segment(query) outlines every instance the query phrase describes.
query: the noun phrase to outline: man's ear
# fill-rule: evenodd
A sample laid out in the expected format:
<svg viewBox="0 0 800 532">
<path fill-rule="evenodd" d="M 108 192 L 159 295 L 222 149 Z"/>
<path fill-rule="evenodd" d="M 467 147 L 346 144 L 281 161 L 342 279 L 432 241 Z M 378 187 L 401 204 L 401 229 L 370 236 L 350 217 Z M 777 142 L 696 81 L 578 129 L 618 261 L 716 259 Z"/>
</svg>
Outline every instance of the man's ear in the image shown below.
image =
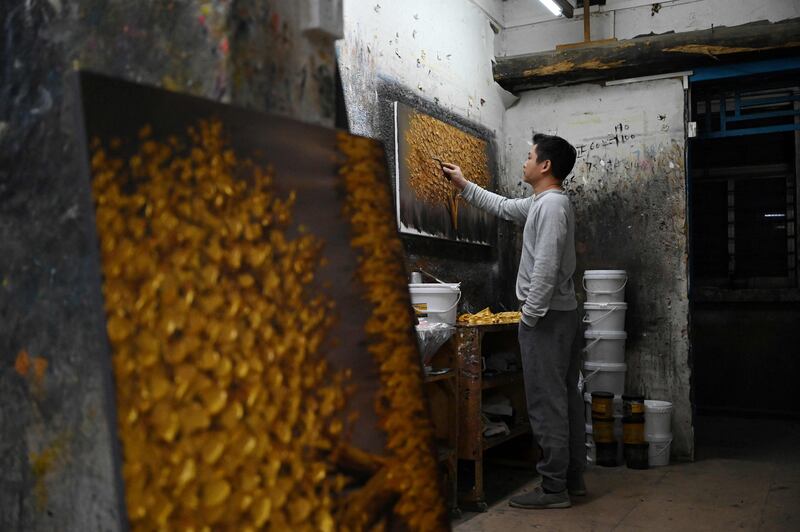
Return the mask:
<svg viewBox="0 0 800 532">
<path fill-rule="evenodd" d="M 550 172 L 552 167 L 551 162 L 551 160 L 547 159 L 549 160 L 545 160 L 542 164 L 542 172 L 544 173 L 548 173 Z"/>
</svg>

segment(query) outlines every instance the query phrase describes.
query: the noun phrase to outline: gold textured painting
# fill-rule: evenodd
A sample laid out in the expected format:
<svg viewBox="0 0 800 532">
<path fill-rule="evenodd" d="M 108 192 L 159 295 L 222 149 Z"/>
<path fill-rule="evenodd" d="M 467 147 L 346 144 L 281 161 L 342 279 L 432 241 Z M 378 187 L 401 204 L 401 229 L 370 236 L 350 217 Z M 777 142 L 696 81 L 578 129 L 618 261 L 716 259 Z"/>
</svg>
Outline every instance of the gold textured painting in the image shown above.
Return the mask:
<svg viewBox="0 0 800 532">
<path fill-rule="evenodd" d="M 398 225 L 402 232 L 475 243 L 490 244 L 495 239 L 496 221 L 492 216 L 467 204 L 445 178 L 440 166 L 440 161 L 449 162 L 460 166 L 466 178 L 484 188 L 491 189 L 493 185 L 491 148 L 487 141 L 399 102 L 395 102 L 396 174 L 396 209 Z"/>
<path fill-rule="evenodd" d="M 402 248 L 395 229 L 383 149 L 376 141 L 92 75 L 81 76 L 102 277 L 105 316 L 112 361 L 124 511 L 133 530 L 438 530 L 447 528 L 406 285 Z M 124 106 L 131 98 L 137 102 L 136 113 Z"/>
</svg>

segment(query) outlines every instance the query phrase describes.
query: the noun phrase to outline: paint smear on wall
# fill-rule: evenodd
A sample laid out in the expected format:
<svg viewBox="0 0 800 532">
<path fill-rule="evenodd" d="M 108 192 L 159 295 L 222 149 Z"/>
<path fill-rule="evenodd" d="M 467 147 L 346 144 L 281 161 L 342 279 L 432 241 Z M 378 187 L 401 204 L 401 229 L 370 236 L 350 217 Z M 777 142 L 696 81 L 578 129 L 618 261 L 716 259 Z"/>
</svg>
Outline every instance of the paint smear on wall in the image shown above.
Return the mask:
<svg viewBox="0 0 800 532">
<path fill-rule="evenodd" d="M 29 455 L 30 466 L 35 478 L 35 483 L 34 492 L 36 499 L 37 506 L 40 511 L 45 509 L 48 501 L 48 494 L 46 481 L 48 476 L 55 472 L 60 462 L 63 463 L 64 457 L 69 455 L 67 449 L 70 439 L 68 434 L 62 433 L 46 445 L 38 452 L 30 452 Z"/>
</svg>

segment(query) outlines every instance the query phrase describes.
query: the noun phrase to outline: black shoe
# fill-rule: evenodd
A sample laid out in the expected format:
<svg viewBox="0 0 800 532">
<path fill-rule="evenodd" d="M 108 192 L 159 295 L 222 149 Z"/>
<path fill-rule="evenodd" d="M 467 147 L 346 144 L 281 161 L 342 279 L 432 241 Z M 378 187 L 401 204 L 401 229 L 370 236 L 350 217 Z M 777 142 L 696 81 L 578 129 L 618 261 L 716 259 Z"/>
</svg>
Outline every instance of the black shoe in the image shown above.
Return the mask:
<svg viewBox="0 0 800 532">
<path fill-rule="evenodd" d="M 533 509 L 546 509 L 567 508 L 571 507 L 571 503 L 567 489 L 557 493 L 545 493 L 541 487 L 536 487 L 533 491 L 512 497 L 509 501 L 509 505 L 516 508 Z"/>
</svg>

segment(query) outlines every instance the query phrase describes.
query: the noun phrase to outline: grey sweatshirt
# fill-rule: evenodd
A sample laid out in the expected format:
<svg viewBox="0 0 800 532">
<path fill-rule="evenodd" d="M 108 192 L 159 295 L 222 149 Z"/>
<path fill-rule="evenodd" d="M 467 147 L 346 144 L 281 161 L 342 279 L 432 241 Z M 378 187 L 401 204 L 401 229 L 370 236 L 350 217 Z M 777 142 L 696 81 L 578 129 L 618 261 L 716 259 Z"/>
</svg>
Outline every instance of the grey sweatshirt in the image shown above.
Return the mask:
<svg viewBox="0 0 800 532">
<path fill-rule="evenodd" d="M 521 304 L 522 320 L 531 327 L 549 310 L 567 311 L 577 309 L 577 302 L 572 278 L 576 267 L 574 232 L 575 224 L 574 212 L 567 196 L 561 190 L 550 190 L 522 199 L 510 199 L 485 190 L 470 182 L 460 194 L 470 204 L 502 218 L 524 226 L 523 235 L 523 245 L 516 283 L 516 294 Z"/>
</svg>

